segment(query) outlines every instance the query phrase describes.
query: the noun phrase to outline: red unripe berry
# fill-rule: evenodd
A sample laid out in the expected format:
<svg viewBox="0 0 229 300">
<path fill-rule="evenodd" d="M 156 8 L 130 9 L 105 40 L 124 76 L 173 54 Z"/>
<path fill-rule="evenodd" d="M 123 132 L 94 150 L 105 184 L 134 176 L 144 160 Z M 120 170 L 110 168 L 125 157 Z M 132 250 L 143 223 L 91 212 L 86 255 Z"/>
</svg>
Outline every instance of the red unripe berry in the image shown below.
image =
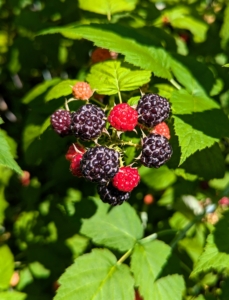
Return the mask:
<svg viewBox="0 0 229 300">
<path fill-rule="evenodd" d="M 137 125 L 138 119 L 138 114 L 136 110 L 126 103 L 122 103 L 113 107 L 107 119 L 111 126 L 118 130 L 123 131 L 132 131 L 135 127 Z"/>
<path fill-rule="evenodd" d="M 144 196 L 143 200 L 146 205 L 149 205 L 153 203 L 154 202 L 154 198 L 152 194 L 148 194 Z"/>
<path fill-rule="evenodd" d="M 167 138 L 168 139 L 170 139 L 170 130 L 168 126 L 165 122 L 160 122 L 162 123 L 157 124 L 151 132 L 157 134 L 161 135 Z"/>
<path fill-rule="evenodd" d="M 30 173 L 27 171 L 23 171 L 23 172 L 19 179 L 23 187 L 24 186 L 28 186 L 30 183 Z"/>
<path fill-rule="evenodd" d="M 15 270 L 10 280 L 10 285 L 11 287 L 15 287 L 19 282 L 20 280 L 20 276 L 18 272 L 16 271 Z"/>
<path fill-rule="evenodd" d="M 77 82 L 72 88 L 72 93 L 74 97 L 75 98 L 81 100 L 87 100 L 93 95 L 93 91 L 88 83 L 84 82 Z"/>
<path fill-rule="evenodd" d="M 219 205 L 223 206 L 227 207 L 225 206 L 229 206 L 229 198 L 225 196 L 221 198 L 218 202 Z"/>
<path fill-rule="evenodd" d="M 78 177 L 82 177 L 83 176 L 80 168 L 80 162 L 83 156 L 83 154 L 78 154 L 76 155 L 72 158 L 70 166 L 70 170 L 73 175 Z"/>
<path fill-rule="evenodd" d="M 91 55 L 91 59 L 93 64 L 96 63 L 111 59 L 116 59 L 118 55 L 116 52 L 107 50 L 107 49 L 100 48 L 96 48 L 92 53 Z"/>
<path fill-rule="evenodd" d="M 84 150 L 83 146 L 80 145 L 76 143 L 73 145 L 74 144 L 70 145 L 70 146 L 65 156 L 66 159 L 70 161 L 74 158 L 74 156 L 78 155 L 79 154 L 83 154 L 85 152 L 85 148 Z"/>
<path fill-rule="evenodd" d="M 131 192 L 138 184 L 140 180 L 140 176 L 137 169 L 128 166 L 126 167 L 121 167 L 119 170 L 119 171 L 114 177 L 112 181 L 113 186 L 117 188 L 118 190 L 126 192 Z"/>
</svg>

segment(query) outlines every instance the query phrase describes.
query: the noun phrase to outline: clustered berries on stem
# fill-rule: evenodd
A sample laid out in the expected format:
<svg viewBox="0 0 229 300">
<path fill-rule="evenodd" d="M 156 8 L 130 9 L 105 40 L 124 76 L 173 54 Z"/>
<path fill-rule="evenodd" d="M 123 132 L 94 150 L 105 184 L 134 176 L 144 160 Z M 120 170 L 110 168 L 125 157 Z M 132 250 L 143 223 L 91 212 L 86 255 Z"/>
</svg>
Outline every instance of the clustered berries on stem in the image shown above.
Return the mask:
<svg viewBox="0 0 229 300">
<path fill-rule="evenodd" d="M 72 175 L 85 178 L 88 181 L 96 183 L 98 193 L 102 201 L 111 205 L 119 205 L 129 199 L 131 191 L 140 183 L 140 176 L 137 167 L 133 167 L 134 163 L 143 165 L 150 168 L 158 168 L 166 163 L 170 158 L 172 154 L 172 148 L 169 142 L 170 134 L 169 128 L 164 121 L 169 117 L 170 111 L 170 105 L 168 100 L 156 94 L 146 94 L 141 97 L 136 107 L 132 107 L 127 103 L 122 103 L 116 104 L 112 107 L 107 115 L 103 109 L 94 104 L 89 103 L 89 99 L 93 96 L 93 92 L 89 84 L 85 82 L 77 82 L 72 88 L 72 92 L 74 97 L 65 102 L 66 109 L 60 109 L 52 114 L 50 120 L 52 127 L 56 133 L 63 137 L 71 135 L 76 137 L 77 141 L 71 144 L 65 156 L 70 162 L 70 170 Z M 123 158 L 126 146 L 133 146 L 141 151 L 140 157 L 135 158 L 135 162 L 131 165 L 125 166 L 123 162 Z M 143 134 L 140 144 L 136 144 L 121 139 L 121 133 L 129 131 L 134 131 L 136 135 Z M 86 100 L 86 104 L 82 105 L 77 111 L 70 112 L 68 103 L 77 100 Z M 81 143 L 91 142 L 95 142 L 93 146 L 87 147 Z M 143 131 L 147 131 L 147 137 Z"/>
</svg>

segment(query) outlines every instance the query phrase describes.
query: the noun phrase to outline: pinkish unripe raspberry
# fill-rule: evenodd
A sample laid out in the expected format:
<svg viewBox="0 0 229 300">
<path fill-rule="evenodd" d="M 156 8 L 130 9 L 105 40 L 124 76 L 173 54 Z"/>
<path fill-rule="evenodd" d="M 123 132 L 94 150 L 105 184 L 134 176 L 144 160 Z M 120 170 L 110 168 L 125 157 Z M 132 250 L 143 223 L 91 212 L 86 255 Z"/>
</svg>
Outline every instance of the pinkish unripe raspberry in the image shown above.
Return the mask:
<svg viewBox="0 0 229 300">
<path fill-rule="evenodd" d="M 77 154 L 82 154 L 86 151 L 84 147 L 76 143 L 71 145 L 70 145 L 68 150 L 65 156 L 66 159 L 70 161 L 75 157 L 73 156 L 79 155 Z"/>
<path fill-rule="evenodd" d="M 88 83 L 84 82 L 77 82 L 72 88 L 72 93 L 74 97 L 75 98 L 81 100 L 87 100 L 93 95 L 93 91 Z"/>
<path fill-rule="evenodd" d="M 76 155 L 72 158 L 70 166 L 70 170 L 73 175 L 78 177 L 82 177 L 83 176 L 80 168 L 80 164 L 83 154 L 78 154 Z"/>
<path fill-rule="evenodd" d="M 229 198 L 225 196 L 221 198 L 218 202 L 219 205 L 224 206 L 229 206 Z"/>
<path fill-rule="evenodd" d="M 168 139 L 170 139 L 170 130 L 168 126 L 165 122 L 160 122 L 162 123 L 157 124 L 151 132 L 157 134 L 161 135 L 167 138 Z"/>
</svg>

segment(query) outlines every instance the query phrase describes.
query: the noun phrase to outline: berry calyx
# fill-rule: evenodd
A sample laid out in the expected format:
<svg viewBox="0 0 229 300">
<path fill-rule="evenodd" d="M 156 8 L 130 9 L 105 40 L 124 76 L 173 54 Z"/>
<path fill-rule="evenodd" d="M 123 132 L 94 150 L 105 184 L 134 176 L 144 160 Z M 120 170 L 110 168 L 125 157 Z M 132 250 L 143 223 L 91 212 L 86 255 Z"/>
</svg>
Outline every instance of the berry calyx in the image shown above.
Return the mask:
<svg viewBox="0 0 229 300">
<path fill-rule="evenodd" d="M 95 105 L 91 104 L 87 104 L 83 106 L 77 111 L 72 113 L 72 126 L 71 126 L 73 134 L 77 137 L 84 141 L 88 141 L 93 140 L 97 138 L 102 134 L 102 130 L 104 129 L 105 125 L 105 114 L 103 110 Z"/>
<path fill-rule="evenodd" d="M 79 154 L 83 154 L 86 151 L 84 147 L 76 143 L 75 143 L 71 145 L 70 145 L 68 150 L 65 156 L 66 159 L 70 161 L 77 155 Z"/>
<path fill-rule="evenodd" d="M 83 156 L 83 154 L 78 154 L 76 155 L 72 158 L 70 166 L 70 170 L 73 175 L 78 177 L 82 177 L 83 176 L 80 168 L 80 163 Z"/>
<path fill-rule="evenodd" d="M 60 135 L 62 137 L 69 135 L 72 133 L 71 130 L 71 114 L 69 111 L 61 109 L 60 109 L 56 111 L 51 115 L 50 120 L 52 127 L 56 133 Z"/>
<path fill-rule="evenodd" d="M 170 109 L 170 105 L 166 98 L 164 98 L 156 94 L 145 94 L 139 101 L 136 109 L 139 117 L 138 120 L 139 123 L 151 128 L 162 122 L 168 118 L 169 117 Z"/>
<path fill-rule="evenodd" d="M 87 100 L 93 95 L 93 91 L 88 83 L 84 82 L 77 82 L 72 88 L 72 93 L 75 99 L 83 100 Z"/>
<path fill-rule="evenodd" d="M 99 195 L 101 199 L 104 203 L 108 203 L 113 206 L 117 205 L 121 205 L 124 201 L 128 200 L 130 196 L 130 193 L 121 191 L 114 187 L 111 182 L 107 185 L 99 185 L 97 189 Z"/>
<path fill-rule="evenodd" d="M 170 144 L 169 143 L 168 139 L 161 135 L 151 133 L 149 136 L 144 138 L 143 141 L 143 146 L 141 155 L 140 159 L 143 165 L 147 167 L 152 168 L 150 167 L 158 168 L 163 165 L 171 158 L 172 152 L 172 148 Z"/>
<path fill-rule="evenodd" d="M 96 182 L 101 184 L 105 184 L 113 178 L 119 169 L 119 156 L 120 156 L 118 152 L 112 149 L 102 146 L 95 146 L 97 147 L 90 148 L 84 153 L 80 165 L 81 171 L 84 177 L 88 180 L 92 182 Z"/>
<path fill-rule="evenodd" d="M 167 138 L 169 140 L 171 136 L 170 135 L 170 130 L 168 126 L 165 122 L 160 122 L 162 123 L 157 124 L 152 131 L 152 133 L 158 134 L 163 136 Z"/>
<path fill-rule="evenodd" d="M 131 192 L 138 184 L 140 180 L 140 176 L 137 169 L 127 166 L 125 167 L 121 167 L 119 170 L 119 171 L 114 177 L 112 181 L 113 186 L 115 187 L 119 190 L 125 192 Z"/>
<path fill-rule="evenodd" d="M 113 107 L 108 117 L 108 121 L 111 125 L 113 127 L 118 130 L 123 131 L 132 131 L 135 127 L 137 125 L 138 119 L 138 114 L 136 110 L 126 103 L 122 103 Z"/>
</svg>

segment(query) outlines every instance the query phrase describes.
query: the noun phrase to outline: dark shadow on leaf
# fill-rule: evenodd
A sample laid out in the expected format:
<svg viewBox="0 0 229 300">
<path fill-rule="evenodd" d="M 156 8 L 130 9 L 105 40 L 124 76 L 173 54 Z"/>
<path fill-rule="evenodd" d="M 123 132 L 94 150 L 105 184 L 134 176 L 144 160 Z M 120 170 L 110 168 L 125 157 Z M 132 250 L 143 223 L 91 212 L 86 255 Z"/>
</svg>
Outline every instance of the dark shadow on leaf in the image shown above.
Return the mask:
<svg viewBox="0 0 229 300">
<path fill-rule="evenodd" d="M 215 226 L 215 230 L 213 234 L 216 247 L 218 248 L 219 252 L 224 252 L 228 254 L 229 254 L 229 211 L 228 211 L 224 213 L 223 216 L 218 222 Z"/>
</svg>

